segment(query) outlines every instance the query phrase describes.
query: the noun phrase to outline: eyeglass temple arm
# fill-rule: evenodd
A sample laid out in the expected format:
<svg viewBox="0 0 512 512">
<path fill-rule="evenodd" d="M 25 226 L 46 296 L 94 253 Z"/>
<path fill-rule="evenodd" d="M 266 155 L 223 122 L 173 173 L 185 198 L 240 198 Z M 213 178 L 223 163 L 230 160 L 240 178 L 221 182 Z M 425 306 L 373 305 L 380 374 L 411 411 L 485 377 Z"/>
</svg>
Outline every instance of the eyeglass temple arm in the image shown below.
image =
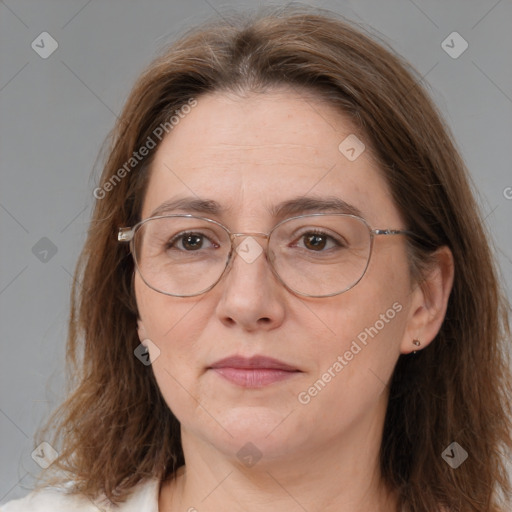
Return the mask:
<svg viewBox="0 0 512 512">
<path fill-rule="evenodd" d="M 406 235 L 424 244 L 433 245 L 428 240 L 421 236 L 413 232 L 407 230 L 385 229 L 372 229 L 371 232 L 374 235 Z"/>
<path fill-rule="evenodd" d="M 395 235 L 404 234 L 413 235 L 413 233 L 406 230 L 386 229 L 373 229 L 372 232 L 375 235 Z"/>
</svg>

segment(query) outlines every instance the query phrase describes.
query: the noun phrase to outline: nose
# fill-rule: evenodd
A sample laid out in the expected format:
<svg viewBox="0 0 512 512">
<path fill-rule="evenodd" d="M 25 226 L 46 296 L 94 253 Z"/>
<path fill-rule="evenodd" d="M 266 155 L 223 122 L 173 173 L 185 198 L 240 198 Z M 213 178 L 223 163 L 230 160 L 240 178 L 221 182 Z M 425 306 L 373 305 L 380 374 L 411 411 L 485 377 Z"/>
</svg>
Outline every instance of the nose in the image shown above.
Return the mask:
<svg viewBox="0 0 512 512">
<path fill-rule="evenodd" d="M 219 319 L 227 326 L 237 325 L 248 331 L 254 331 L 259 329 L 270 330 L 279 326 L 283 321 L 285 312 L 284 301 L 286 291 L 273 273 L 265 254 L 266 240 L 253 234 L 249 236 L 240 236 L 235 239 L 233 257 L 222 280 L 218 284 L 220 297 L 216 310 Z"/>
</svg>

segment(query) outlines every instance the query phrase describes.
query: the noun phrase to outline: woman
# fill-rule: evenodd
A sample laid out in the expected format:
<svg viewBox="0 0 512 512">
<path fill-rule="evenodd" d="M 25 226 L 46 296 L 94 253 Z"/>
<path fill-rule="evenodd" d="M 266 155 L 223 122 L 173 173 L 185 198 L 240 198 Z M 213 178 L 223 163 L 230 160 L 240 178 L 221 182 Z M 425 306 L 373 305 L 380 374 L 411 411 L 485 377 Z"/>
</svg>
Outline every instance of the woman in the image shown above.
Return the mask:
<svg viewBox="0 0 512 512">
<path fill-rule="evenodd" d="M 504 464 L 511 448 L 510 373 L 503 344 L 508 338 L 508 305 L 499 288 L 493 260 L 464 165 L 437 111 L 405 63 L 333 14 L 293 7 L 209 23 L 191 31 L 156 59 L 135 85 L 113 133 L 87 241 L 76 270 L 68 349 L 78 385 L 39 436 L 55 427 L 59 456 L 42 476 L 42 486 L 54 485 L 5 506 L 3 512 L 34 510 L 255 511 L 505 511 L 510 504 L 510 484 Z"/>
</svg>

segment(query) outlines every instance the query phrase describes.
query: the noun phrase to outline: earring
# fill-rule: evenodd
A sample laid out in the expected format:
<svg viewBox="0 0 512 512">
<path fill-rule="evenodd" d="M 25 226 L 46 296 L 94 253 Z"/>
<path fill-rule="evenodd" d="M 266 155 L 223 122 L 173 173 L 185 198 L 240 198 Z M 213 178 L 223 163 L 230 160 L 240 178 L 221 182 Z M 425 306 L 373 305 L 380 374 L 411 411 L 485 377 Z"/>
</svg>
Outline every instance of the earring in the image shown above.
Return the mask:
<svg viewBox="0 0 512 512">
<path fill-rule="evenodd" d="M 412 343 L 417 347 L 418 347 L 422 344 L 421 343 L 418 339 L 414 339 Z M 415 350 L 414 349 L 413 354 L 416 354 L 417 352 L 417 350 Z"/>
</svg>

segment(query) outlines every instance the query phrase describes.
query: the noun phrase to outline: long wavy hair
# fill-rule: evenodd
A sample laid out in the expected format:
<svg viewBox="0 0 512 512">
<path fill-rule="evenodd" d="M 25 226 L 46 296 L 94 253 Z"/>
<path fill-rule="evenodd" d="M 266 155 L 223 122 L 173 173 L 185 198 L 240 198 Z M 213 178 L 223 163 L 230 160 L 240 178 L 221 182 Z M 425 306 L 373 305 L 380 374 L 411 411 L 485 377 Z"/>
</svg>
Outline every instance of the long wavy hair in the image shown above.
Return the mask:
<svg viewBox="0 0 512 512">
<path fill-rule="evenodd" d="M 408 229 L 431 241 L 426 246 L 409 239 L 410 270 L 419 283 L 436 248 L 448 245 L 454 256 L 455 278 L 445 319 L 435 341 L 414 356 L 401 355 L 393 373 L 380 457 L 381 472 L 389 488 L 399 491 L 399 506 L 409 512 L 431 512 L 443 507 L 451 511 L 501 511 L 510 503 L 511 485 L 505 462 L 512 452 L 510 344 L 510 305 L 499 285 L 499 275 L 468 173 L 449 132 L 425 90 L 417 73 L 382 43 L 334 13 L 312 8 L 294 6 L 226 16 L 208 21 L 187 32 L 159 54 L 135 84 L 121 114 L 104 147 L 103 169 L 87 239 L 77 265 L 72 292 L 67 351 L 69 395 L 38 432 L 37 441 L 51 440 L 60 457 L 39 476 L 39 487 L 73 481 L 69 491 L 94 498 L 101 494 L 114 503 L 124 503 L 137 483 L 148 477 L 168 480 L 184 462 L 178 421 L 164 401 L 152 371 L 133 356 L 140 341 L 137 334 L 137 307 L 132 287 L 133 261 L 125 244 L 117 243 L 117 229 L 138 223 L 152 159 L 160 143 L 153 134 L 190 100 L 200 101 L 203 94 L 221 91 L 239 94 L 282 86 L 311 91 L 348 117 L 364 136 L 390 187 L 396 205 Z M 455 440 L 469 453 L 469 458 L 455 470 L 440 455 Z M 132 154 L 146 144 L 149 136 L 158 142 L 146 157 L 134 163 Z"/>
</svg>

